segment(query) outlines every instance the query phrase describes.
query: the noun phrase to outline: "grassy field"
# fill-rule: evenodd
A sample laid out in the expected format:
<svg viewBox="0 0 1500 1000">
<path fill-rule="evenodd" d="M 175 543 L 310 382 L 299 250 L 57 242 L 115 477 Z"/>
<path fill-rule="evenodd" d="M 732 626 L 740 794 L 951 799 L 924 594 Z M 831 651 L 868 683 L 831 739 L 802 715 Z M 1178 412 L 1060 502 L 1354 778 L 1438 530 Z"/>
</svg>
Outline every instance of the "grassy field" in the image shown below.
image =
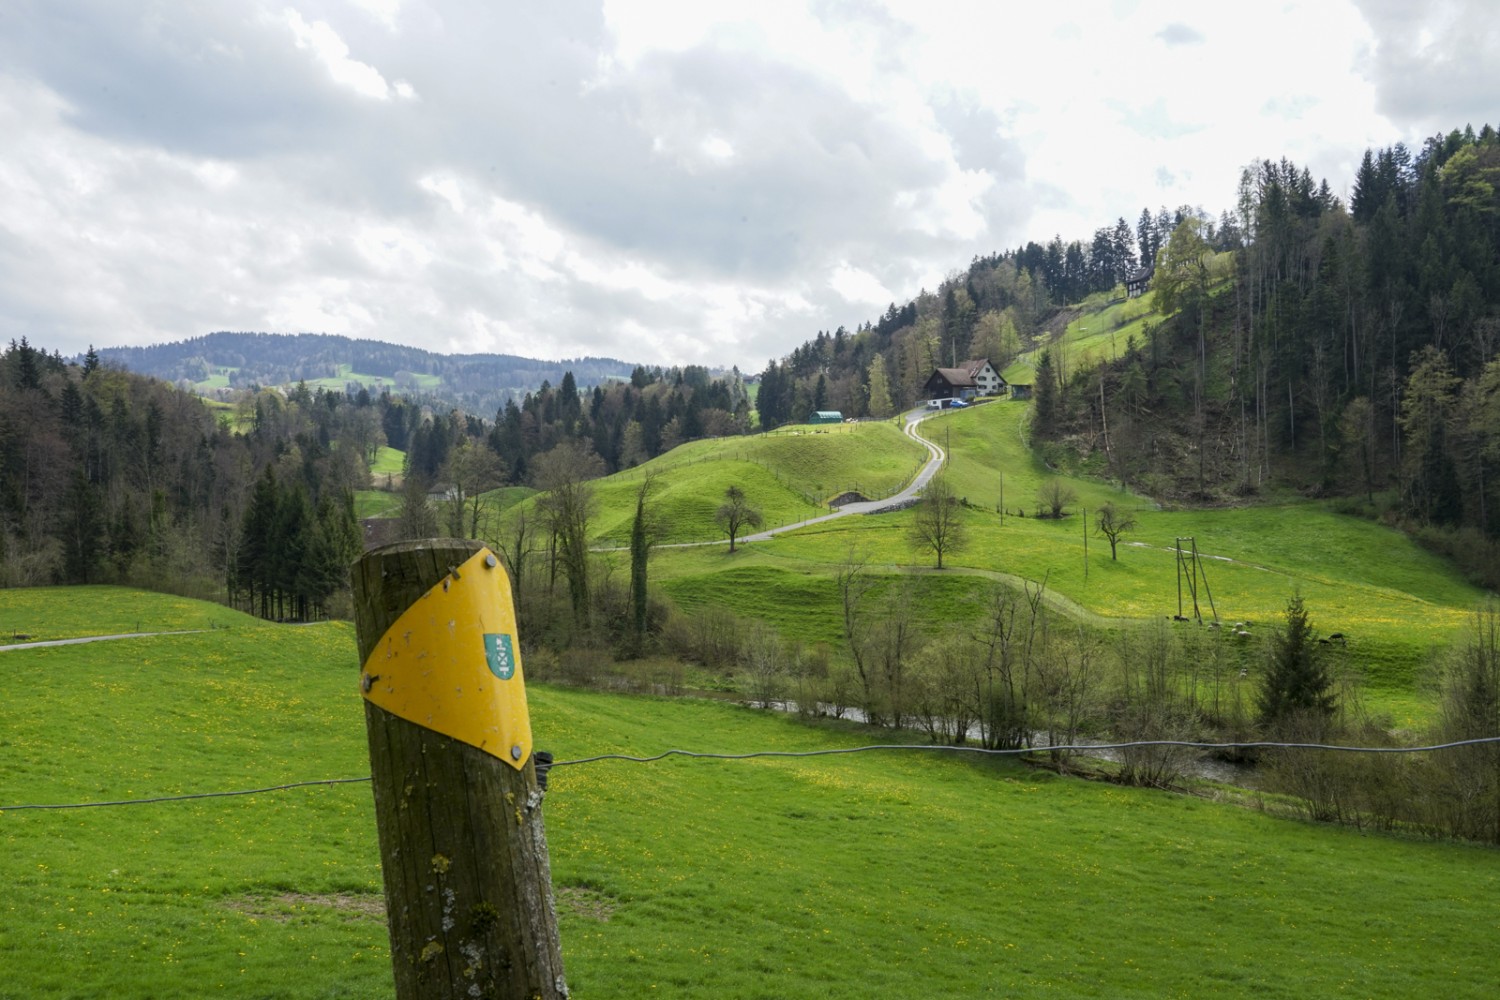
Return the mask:
<svg viewBox="0 0 1500 1000">
<path fill-rule="evenodd" d="M 355 517 L 360 519 L 388 517 L 396 517 L 403 502 L 400 494 L 381 490 L 362 490 L 354 492 Z"/>
<path fill-rule="evenodd" d="M 595 487 L 597 514 L 591 524 L 591 536 L 600 547 L 621 546 L 628 542 L 637 491 L 647 476 L 654 476 L 653 501 L 660 544 L 716 541 L 725 537 L 713 518 L 731 484 L 743 490 L 752 506 L 762 513 L 767 527 L 786 525 L 830 512 L 825 501 L 850 490 L 869 497 L 884 497 L 898 491 L 916 473 L 927 451 L 904 435 L 895 421 L 815 427 L 802 425 L 744 438 L 707 439 L 688 443 L 637 468 L 599 481 Z"/>
<path fill-rule="evenodd" d="M 1196 511 L 1162 511 L 1147 499 L 1093 480 L 1060 477 L 1078 497 L 1062 520 L 1036 518 L 1038 490 L 1055 476 L 1025 445 L 1027 403 L 1000 401 L 937 416 L 922 425 L 929 438 L 952 449 L 946 475 L 971 506 L 964 513 L 968 544 L 945 560 L 944 576 L 956 578 L 938 599 L 919 601 L 918 615 L 929 632 L 979 616 L 981 591 L 995 581 L 1046 581 L 1055 607 L 1084 622 L 1119 626 L 1178 614 L 1178 538 L 1200 553 L 1200 606 L 1205 619 L 1215 612 L 1225 622 L 1248 622 L 1255 635 L 1278 623 L 1289 597 L 1300 591 L 1320 634 L 1340 632 L 1349 638 L 1344 661 L 1364 678 L 1372 706 L 1399 726 L 1414 725 L 1430 712 L 1430 697 L 1421 686 L 1430 653 L 1449 644 L 1488 594 L 1464 582 L 1451 566 L 1394 530 L 1307 502 Z M 790 637 L 835 643 L 840 640 L 834 572 L 854 551 L 889 579 L 930 570 L 932 555 L 913 549 L 909 538 L 910 512 L 834 520 L 750 546 L 732 556 L 720 549 L 659 550 L 653 558 L 653 575 L 681 607 L 695 610 L 713 606 L 771 622 Z M 1094 533 L 1092 516 L 1106 501 L 1131 512 L 1138 525 L 1122 539 L 1117 560 L 1111 560 L 1107 540 Z M 1181 610 L 1193 617 L 1190 593 Z"/>
<path fill-rule="evenodd" d="M 240 368 L 230 366 L 216 366 L 214 371 L 208 378 L 193 385 L 193 390 L 201 395 L 219 389 L 228 388 L 230 383 L 230 376 Z"/>
<path fill-rule="evenodd" d="M 384 389 L 395 391 L 399 388 L 395 379 L 383 376 L 355 372 L 351 364 L 341 364 L 337 375 L 318 379 L 308 380 L 306 384 L 311 390 L 319 388 L 342 393 L 350 383 L 356 383 L 363 386 L 375 394 Z M 431 391 L 441 386 L 442 382 L 441 376 L 418 373 L 413 373 L 413 386 L 422 391 Z"/>
<path fill-rule="evenodd" d="M 398 475 L 404 471 L 405 453 L 400 450 L 383 445 L 378 451 L 375 462 L 371 466 L 371 474 L 375 476 Z"/>
<path fill-rule="evenodd" d="M 579 1000 L 657 995 L 694 998 L 1005 996 L 1118 997 L 1491 996 L 1500 966 L 1495 948 L 1500 852 L 1301 824 L 1218 802 L 1065 779 L 994 760 L 886 752 L 792 760 L 609 762 L 556 768 L 545 807 L 567 975 Z M 0 998 L 258 996 L 384 998 L 392 991 L 369 787 L 352 783 L 232 798 L 70 811 L 0 810 Z M 240 788 L 368 773 L 351 628 L 270 626 L 211 606 L 120 590 L 113 604 L 159 628 L 220 615 L 229 627 L 197 635 L 130 640 L 130 655 L 102 644 L 0 654 L 9 685 L 0 730 L 0 804 L 91 801 Z M 853 727 L 814 726 L 718 703 L 620 697 L 533 685 L 530 695 L 538 744 L 565 761 L 604 751 L 839 749 L 872 741 Z M 63 619 L 83 621 L 107 594 L 96 589 L 32 592 Z M 10 613 L 18 591 L 3 591 L 0 606 Z"/>
<path fill-rule="evenodd" d="M 1063 377 L 1082 368 L 1113 360 L 1125 353 L 1132 336 L 1138 345 L 1146 344 L 1146 324 L 1160 322 L 1165 318 L 1155 310 L 1155 291 L 1149 291 L 1135 299 L 1123 298 L 1123 285 L 1113 290 L 1091 294 L 1078 307 L 1080 315 L 1070 322 L 1062 334 L 1046 344 L 1023 353 L 1000 374 L 1009 382 L 1027 384 L 1034 382 L 1036 364 L 1043 346 L 1050 349 Z M 1211 280 L 1210 295 L 1218 295 L 1228 290 L 1233 267 L 1233 252 L 1213 254 L 1209 265 Z"/>
</svg>

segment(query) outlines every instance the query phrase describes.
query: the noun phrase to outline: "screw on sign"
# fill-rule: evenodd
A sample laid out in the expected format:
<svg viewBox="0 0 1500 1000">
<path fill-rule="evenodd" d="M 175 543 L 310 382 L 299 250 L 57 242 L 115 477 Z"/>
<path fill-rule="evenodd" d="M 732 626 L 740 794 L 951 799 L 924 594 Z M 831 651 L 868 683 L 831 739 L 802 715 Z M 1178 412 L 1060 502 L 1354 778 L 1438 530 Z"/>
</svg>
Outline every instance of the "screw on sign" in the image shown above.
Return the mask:
<svg viewBox="0 0 1500 1000">
<path fill-rule="evenodd" d="M 493 553 L 473 541 L 446 539 L 399 543 L 369 552 L 353 569 L 361 671 L 397 998 L 466 997 L 477 987 L 484 996 L 558 998 L 567 996 L 557 932 L 524 678 L 509 580 Z"/>
</svg>

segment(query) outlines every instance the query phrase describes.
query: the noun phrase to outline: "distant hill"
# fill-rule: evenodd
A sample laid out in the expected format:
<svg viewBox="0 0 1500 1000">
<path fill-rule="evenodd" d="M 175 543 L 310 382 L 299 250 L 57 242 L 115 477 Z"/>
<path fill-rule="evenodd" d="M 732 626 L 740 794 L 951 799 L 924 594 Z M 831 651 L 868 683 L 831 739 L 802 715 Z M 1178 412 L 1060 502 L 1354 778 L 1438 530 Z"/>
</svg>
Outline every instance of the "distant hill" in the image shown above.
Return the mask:
<svg viewBox="0 0 1500 1000">
<path fill-rule="evenodd" d="M 304 380 L 309 386 L 336 389 L 359 385 L 377 394 L 381 389 L 398 390 L 456 406 L 480 416 L 492 416 L 507 400 L 537 390 L 545 380 L 556 386 L 570 370 L 580 388 L 629 377 L 636 364 L 614 359 L 593 357 L 548 361 L 503 354 L 444 355 L 419 348 L 336 335 L 219 332 L 178 342 L 141 347 L 99 348 L 99 358 L 132 371 L 170 381 L 205 394 L 258 386 L 290 385 Z"/>
</svg>

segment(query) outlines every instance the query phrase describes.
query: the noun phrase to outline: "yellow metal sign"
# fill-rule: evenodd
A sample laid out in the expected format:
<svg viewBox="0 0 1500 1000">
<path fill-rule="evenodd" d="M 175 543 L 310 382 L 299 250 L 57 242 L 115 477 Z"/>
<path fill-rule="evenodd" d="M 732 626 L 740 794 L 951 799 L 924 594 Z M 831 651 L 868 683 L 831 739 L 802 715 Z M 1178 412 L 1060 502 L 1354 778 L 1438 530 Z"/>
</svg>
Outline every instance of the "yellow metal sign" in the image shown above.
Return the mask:
<svg viewBox="0 0 1500 1000">
<path fill-rule="evenodd" d="M 364 664 L 361 682 L 364 698 L 401 718 L 479 748 L 521 770 L 532 752 L 532 738 L 522 673 L 513 599 L 507 576 L 490 550 L 483 548 L 410 606 L 387 630 Z"/>
</svg>

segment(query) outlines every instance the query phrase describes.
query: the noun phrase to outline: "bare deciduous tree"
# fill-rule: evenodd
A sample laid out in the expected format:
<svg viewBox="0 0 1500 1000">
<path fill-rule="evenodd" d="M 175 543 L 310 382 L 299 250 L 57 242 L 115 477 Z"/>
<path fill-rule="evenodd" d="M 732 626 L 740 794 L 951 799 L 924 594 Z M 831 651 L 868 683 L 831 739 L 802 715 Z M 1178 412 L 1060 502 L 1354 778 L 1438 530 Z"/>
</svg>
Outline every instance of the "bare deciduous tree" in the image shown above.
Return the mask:
<svg viewBox="0 0 1500 1000">
<path fill-rule="evenodd" d="M 760 511 L 750 506 L 743 491 L 737 486 L 731 484 L 725 492 L 725 502 L 716 510 L 715 520 L 728 535 L 730 553 L 735 552 L 737 535 L 745 528 L 759 528 L 764 522 Z"/>
<path fill-rule="evenodd" d="M 1096 532 L 1107 538 L 1110 544 L 1112 561 L 1117 559 L 1117 546 L 1121 535 L 1136 528 L 1136 522 L 1133 516 L 1126 511 L 1119 509 L 1112 503 L 1106 503 L 1096 511 Z"/>
<path fill-rule="evenodd" d="M 503 476 L 500 458 L 487 444 L 466 440 L 451 452 L 442 477 L 451 487 L 447 500 L 448 529 L 454 537 L 480 538 L 481 518 L 485 512 L 483 493 L 500 486 Z"/>
<path fill-rule="evenodd" d="M 590 618 L 587 539 L 589 522 L 593 512 L 593 490 L 591 480 L 604 474 L 604 464 L 589 444 L 565 441 L 535 459 L 534 482 L 546 494 L 537 501 L 538 508 L 556 540 L 556 559 L 567 576 L 575 626 L 582 632 L 587 630 Z"/>
<path fill-rule="evenodd" d="M 909 539 L 913 547 L 930 549 L 935 555 L 938 569 L 942 569 L 945 555 L 960 550 L 967 541 L 962 515 L 962 504 L 945 477 L 939 476 L 931 480 L 923 492 L 922 500 L 916 510 L 910 531 Z"/>
<path fill-rule="evenodd" d="M 1067 514 L 1067 506 L 1077 500 L 1076 491 L 1059 479 L 1053 478 L 1044 483 L 1038 492 L 1038 516 L 1049 516 L 1057 520 Z"/>
</svg>

